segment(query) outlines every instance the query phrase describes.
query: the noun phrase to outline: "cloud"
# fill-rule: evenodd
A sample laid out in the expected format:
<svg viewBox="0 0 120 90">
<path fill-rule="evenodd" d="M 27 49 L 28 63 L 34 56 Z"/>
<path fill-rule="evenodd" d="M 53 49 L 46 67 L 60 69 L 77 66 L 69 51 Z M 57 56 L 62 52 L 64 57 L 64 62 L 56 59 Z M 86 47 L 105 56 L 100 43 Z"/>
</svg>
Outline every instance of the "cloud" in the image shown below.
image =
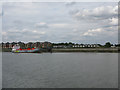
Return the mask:
<svg viewBox="0 0 120 90">
<path fill-rule="evenodd" d="M 13 28 L 14 29 L 12 29 L 5 31 L 2 32 L 3 40 L 4 41 L 9 40 L 9 41 L 13 40 L 18 40 L 19 42 L 20 39 L 24 41 L 26 39 L 27 40 L 31 40 L 38 39 L 39 41 L 40 37 L 41 37 L 45 35 L 47 33 L 44 31 L 37 30 L 23 29 L 21 30 Z M 15 38 L 16 39 L 14 39 L 14 38 Z"/>
<path fill-rule="evenodd" d="M 36 22 L 35 27 L 42 28 L 49 28 L 47 27 L 52 28 L 64 28 L 69 26 L 69 24 L 67 23 L 56 23 L 50 24 L 52 23 L 48 24 L 44 22 L 39 22 L 41 23 L 37 23 Z"/>
<path fill-rule="evenodd" d="M 110 25 L 118 25 L 118 18 L 113 18 L 115 17 L 109 19 L 110 23 Z"/>
<path fill-rule="evenodd" d="M 118 31 L 117 26 L 112 26 L 110 27 L 105 28 L 103 27 L 101 28 L 91 29 L 86 32 L 83 33 L 82 36 L 87 36 L 100 38 L 99 37 L 101 38 L 104 37 L 112 37 L 110 36 L 114 37 L 112 36 L 116 37 L 115 36 L 117 37 Z"/>
<path fill-rule="evenodd" d="M 100 40 L 101 38 L 101 43 L 107 40 L 111 40 L 110 38 L 111 36 L 115 37 L 116 36 L 114 32 L 117 32 L 116 25 L 117 19 L 116 21 L 117 15 L 117 8 L 116 3 L 89 3 L 82 3 L 72 2 L 66 3 L 66 7 L 64 3 L 41 3 L 14 3 L 10 2 L 12 3 L 7 3 L 3 5 L 4 14 L 3 19 L 3 28 L 4 32 L 2 33 L 3 37 L 3 41 L 13 41 L 11 40 L 27 41 L 27 42 L 31 40 L 38 41 L 36 40 L 42 41 L 49 40 L 47 41 L 58 42 L 66 42 L 70 41 L 75 42 L 79 42 L 83 43 L 85 42 L 89 43 L 94 38 L 97 43 L 98 41 L 96 38 L 98 35 Z M 106 39 L 102 38 L 104 33 L 104 36 L 109 38 L 110 39 Z M 115 41 L 118 39 L 114 38 L 112 39 Z M 92 24 L 91 22 L 92 19 Z"/>
<path fill-rule="evenodd" d="M 5 36 L 8 34 L 6 32 L 2 32 L 2 35 Z"/>
<path fill-rule="evenodd" d="M 36 22 L 35 27 L 42 28 L 48 28 L 48 27 L 47 23 L 43 22 L 39 22 L 41 23 L 37 23 Z"/>
<path fill-rule="evenodd" d="M 100 6 L 102 7 L 98 7 L 91 9 L 85 9 L 82 11 L 78 11 L 75 13 L 73 13 L 73 17 L 79 19 L 105 19 L 113 17 L 117 17 L 118 13 L 118 6 Z"/>
<path fill-rule="evenodd" d="M 65 23 L 57 23 L 53 24 L 49 24 L 50 27 L 57 28 L 64 28 L 69 26 L 69 24 Z"/>
<path fill-rule="evenodd" d="M 32 32 L 35 34 L 43 35 L 47 32 L 43 31 L 33 30 Z"/>
<path fill-rule="evenodd" d="M 65 5 L 67 6 L 71 6 L 75 4 L 77 2 L 72 1 L 70 2 L 66 2 Z"/>
<path fill-rule="evenodd" d="M 74 32 L 75 32 L 79 31 L 76 29 L 71 30 Z"/>
<path fill-rule="evenodd" d="M 96 29 L 88 30 L 87 32 L 83 33 L 83 36 L 92 36 L 96 35 L 96 33 L 104 32 L 103 31 L 103 29 L 102 28 L 98 28 Z"/>
<path fill-rule="evenodd" d="M 4 14 L 4 13 L 1 7 L 0 8 L 0 16 L 3 16 Z"/>
</svg>

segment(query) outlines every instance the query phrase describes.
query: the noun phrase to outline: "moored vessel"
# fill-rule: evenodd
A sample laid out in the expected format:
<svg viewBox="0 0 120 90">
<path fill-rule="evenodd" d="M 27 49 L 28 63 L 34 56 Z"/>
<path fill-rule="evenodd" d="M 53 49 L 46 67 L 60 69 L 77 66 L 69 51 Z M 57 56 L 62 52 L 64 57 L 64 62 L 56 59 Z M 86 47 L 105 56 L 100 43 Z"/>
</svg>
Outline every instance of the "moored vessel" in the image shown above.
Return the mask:
<svg viewBox="0 0 120 90">
<path fill-rule="evenodd" d="M 12 51 L 14 53 L 40 53 L 40 49 L 38 48 L 33 48 L 21 49 L 19 45 L 20 44 L 17 44 L 13 46 Z"/>
</svg>

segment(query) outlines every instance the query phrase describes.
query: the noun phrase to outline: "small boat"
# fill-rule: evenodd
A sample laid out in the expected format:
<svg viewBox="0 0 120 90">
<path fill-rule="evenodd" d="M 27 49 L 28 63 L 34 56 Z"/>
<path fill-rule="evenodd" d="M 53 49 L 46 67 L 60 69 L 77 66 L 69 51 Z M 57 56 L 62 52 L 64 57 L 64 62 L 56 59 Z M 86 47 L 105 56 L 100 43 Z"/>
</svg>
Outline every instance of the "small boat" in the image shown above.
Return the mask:
<svg viewBox="0 0 120 90">
<path fill-rule="evenodd" d="M 33 48 L 21 49 L 19 45 L 20 44 L 17 44 L 13 46 L 12 51 L 14 53 L 40 53 L 40 49 L 38 48 Z"/>
</svg>

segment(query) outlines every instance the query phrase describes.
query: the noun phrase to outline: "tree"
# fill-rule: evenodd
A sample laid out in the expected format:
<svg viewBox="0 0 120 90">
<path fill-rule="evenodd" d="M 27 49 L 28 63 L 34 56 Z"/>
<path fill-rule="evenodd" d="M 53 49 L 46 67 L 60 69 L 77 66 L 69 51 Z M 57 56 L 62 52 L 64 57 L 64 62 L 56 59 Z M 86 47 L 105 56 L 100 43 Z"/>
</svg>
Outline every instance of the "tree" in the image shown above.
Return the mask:
<svg viewBox="0 0 120 90">
<path fill-rule="evenodd" d="M 70 42 L 69 41 L 69 46 L 71 44 L 72 45 L 74 43 Z"/>
<path fill-rule="evenodd" d="M 104 47 L 100 44 L 96 44 L 100 47 Z"/>
<path fill-rule="evenodd" d="M 111 47 L 111 43 L 109 42 L 107 42 L 104 46 L 107 48 Z"/>
</svg>

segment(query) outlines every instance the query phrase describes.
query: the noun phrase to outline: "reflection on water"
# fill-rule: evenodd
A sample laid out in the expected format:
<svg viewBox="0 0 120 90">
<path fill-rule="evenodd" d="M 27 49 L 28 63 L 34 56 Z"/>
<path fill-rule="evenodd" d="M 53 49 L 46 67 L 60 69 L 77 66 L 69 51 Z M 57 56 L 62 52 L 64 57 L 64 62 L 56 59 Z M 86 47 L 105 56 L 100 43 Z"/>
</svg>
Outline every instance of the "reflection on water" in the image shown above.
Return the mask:
<svg viewBox="0 0 120 90">
<path fill-rule="evenodd" d="M 31 54 L 23 53 L 25 54 L 19 53 L 20 54 L 8 53 L 3 53 L 3 88 L 48 88 L 46 87 L 51 88 L 117 88 L 118 86 L 118 54 L 116 53 L 55 53 Z"/>
</svg>

